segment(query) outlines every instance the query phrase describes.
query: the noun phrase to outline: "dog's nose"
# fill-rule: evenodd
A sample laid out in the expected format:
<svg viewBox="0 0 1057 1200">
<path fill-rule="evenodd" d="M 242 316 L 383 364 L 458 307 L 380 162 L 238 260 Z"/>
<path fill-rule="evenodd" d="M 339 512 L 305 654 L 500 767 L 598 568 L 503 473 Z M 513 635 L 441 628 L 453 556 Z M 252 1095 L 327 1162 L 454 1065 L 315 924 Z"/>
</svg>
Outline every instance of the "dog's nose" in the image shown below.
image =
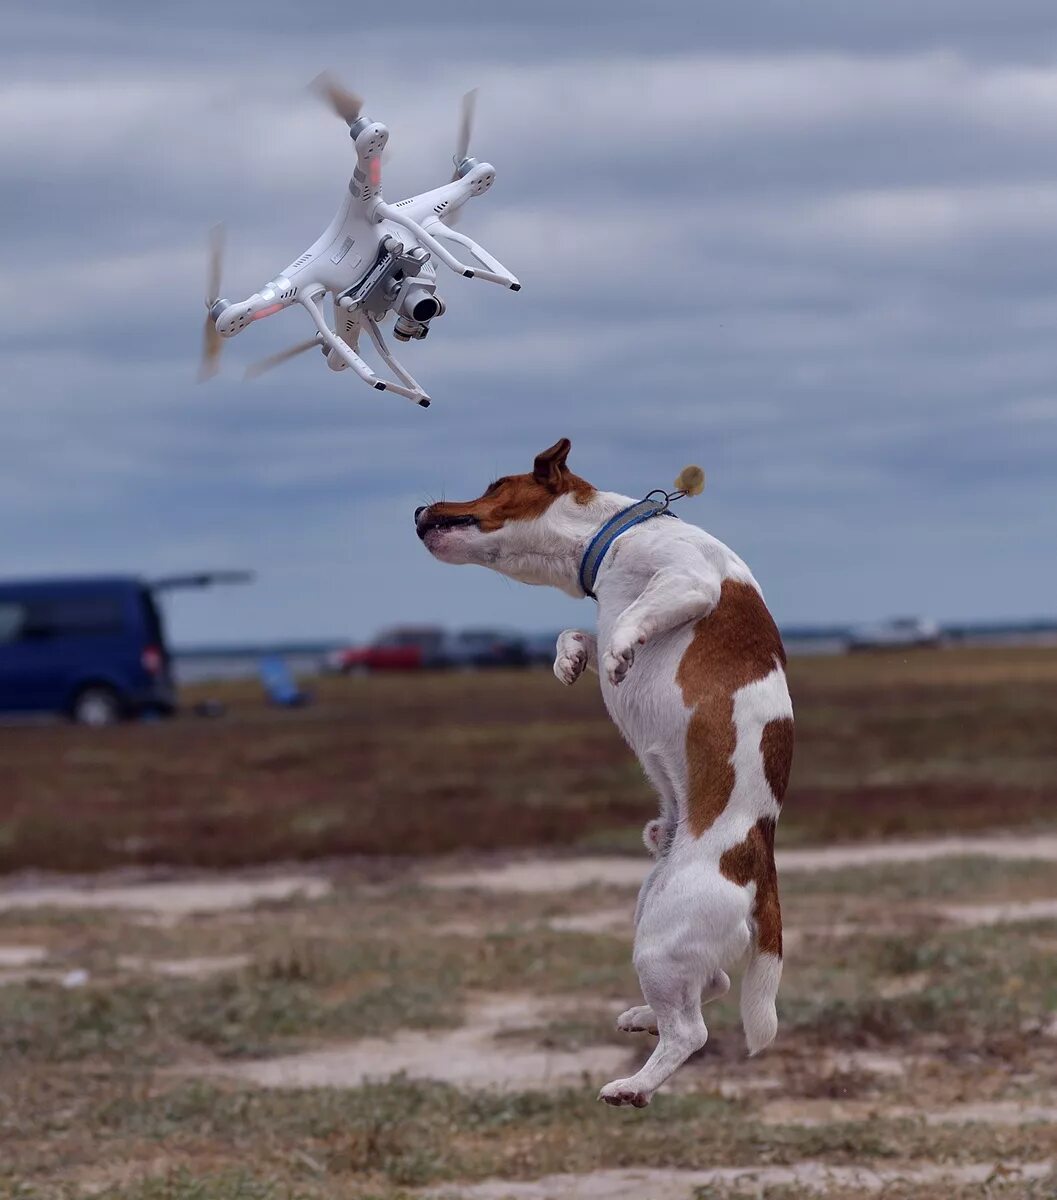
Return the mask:
<svg viewBox="0 0 1057 1200">
<path fill-rule="evenodd" d="M 425 511 L 427 506 L 420 506 L 415 509 L 414 517 L 416 524 L 421 514 Z"/>
</svg>

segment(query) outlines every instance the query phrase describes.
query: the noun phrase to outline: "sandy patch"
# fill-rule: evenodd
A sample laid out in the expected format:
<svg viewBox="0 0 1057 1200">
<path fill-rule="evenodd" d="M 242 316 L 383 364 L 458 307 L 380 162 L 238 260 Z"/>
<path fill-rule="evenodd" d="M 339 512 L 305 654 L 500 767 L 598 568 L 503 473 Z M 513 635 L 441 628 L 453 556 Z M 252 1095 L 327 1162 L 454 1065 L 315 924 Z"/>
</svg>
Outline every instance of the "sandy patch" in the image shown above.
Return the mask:
<svg viewBox="0 0 1057 1200">
<path fill-rule="evenodd" d="M 0 892 L 0 911 L 41 907 L 124 910 L 150 913 L 166 919 L 179 919 L 185 916 L 248 908 L 261 901 L 279 901 L 297 897 L 317 900 L 332 890 L 329 881 L 318 876 L 290 875 L 263 879 L 208 878 L 181 882 L 162 882 L 94 887 L 58 885 L 22 888 Z"/>
<path fill-rule="evenodd" d="M 827 1061 L 833 1070 L 844 1073 L 866 1073 L 886 1077 L 896 1078 L 905 1076 L 911 1068 L 917 1065 L 920 1060 L 880 1051 L 860 1050 L 841 1051 L 835 1049 L 829 1053 Z"/>
<path fill-rule="evenodd" d="M 1057 1123 L 1057 1106 L 1043 1106 L 1007 1101 L 962 1104 L 939 1110 L 928 1111 L 904 1106 L 886 1106 L 874 1101 L 790 1100 L 781 1099 L 766 1103 L 758 1118 L 769 1124 L 815 1127 L 847 1122 L 859 1123 L 884 1119 L 905 1119 L 921 1121 L 929 1125 L 983 1124 L 1008 1127 Z"/>
<path fill-rule="evenodd" d="M 64 972 L 54 969 L 44 969 L 39 966 L 47 957 L 47 948 L 36 946 L 0 945 L 0 987 L 31 982 L 49 982 L 61 979 Z"/>
<path fill-rule="evenodd" d="M 1029 901 L 971 905 L 942 905 L 935 910 L 948 919 L 969 926 L 985 926 L 1057 919 L 1057 899 L 1042 899 Z"/>
<path fill-rule="evenodd" d="M 588 912 L 548 918 L 547 924 L 551 929 L 562 932 L 603 933 L 611 932 L 624 933 L 630 936 L 633 932 L 633 906 L 626 905 L 619 908 L 603 909 Z"/>
<path fill-rule="evenodd" d="M 455 1030 L 404 1031 L 387 1038 L 369 1038 L 343 1046 L 335 1046 L 299 1054 L 214 1068 L 214 1072 L 243 1079 L 264 1087 L 287 1088 L 320 1087 L 354 1087 L 370 1079 L 381 1080 L 403 1071 L 410 1077 L 478 1087 L 537 1089 L 564 1083 L 581 1083 L 587 1074 L 597 1085 L 623 1072 L 640 1044 L 589 1046 L 573 1050 L 549 1050 L 507 1037 L 497 1044 L 495 1035 L 548 1022 L 562 1011 L 583 1013 L 584 1001 L 560 997 L 497 995 L 483 998 L 469 1011 L 466 1026 Z"/>
<path fill-rule="evenodd" d="M 42 962 L 47 956 L 46 948 L 38 946 L 22 946 L 0 945 L 0 969 L 27 967 Z"/>
<path fill-rule="evenodd" d="M 426 877 L 424 882 L 430 886 L 445 889 L 475 888 L 490 891 L 532 894 L 574 890 L 589 885 L 599 884 L 624 887 L 639 886 L 649 866 L 648 859 L 625 857 L 583 857 L 572 859 L 538 859 L 517 861 L 493 868 L 478 868 Z"/>
<path fill-rule="evenodd" d="M 926 972 L 915 972 L 893 977 L 880 984 L 877 992 L 882 999 L 896 999 L 906 996 L 915 994 L 926 989 L 931 984 L 931 976 Z"/>
<path fill-rule="evenodd" d="M 983 1183 L 1000 1168 L 1004 1180 L 1018 1177 L 1024 1180 L 1044 1178 L 1052 1169 L 1051 1163 L 949 1165 L 913 1163 L 876 1169 L 858 1166 L 833 1166 L 811 1161 L 782 1166 L 755 1168 L 720 1167 L 703 1170 L 653 1169 L 606 1170 L 579 1174 L 557 1175 L 523 1183 L 492 1180 L 473 1185 L 432 1189 L 425 1194 L 434 1197 L 457 1196 L 462 1200 L 644 1200 L 690 1200 L 696 1190 L 707 1186 L 738 1185 L 754 1187 L 800 1187 L 810 1194 L 826 1193 L 838 1188 L 877 1191 L 893 1183 L 925 1184 L 942 1181 L 952 1184 Z"/>
<path fill-rule="evenodd" d="M 951 857 L 991 857 L 1006 860 L 1034 860 L 1057 861 L 1057 835 L 1034 835 L 1025 837 L 1001 836 L 971 838 L 963 837 L 841 845 L 825 847 L 781 849 L 775 857 L 779 870 L 788 872 L 842 869 L 855 866 L 927 861 Z M 540 859 L 516 861 L 501 866 L 444 873 L 425 878 L 430 886 L 447 889 L 475 888 L 491 891 L 529 894 L 571 890 L 593 884 L 638 888 L 651 864 L 647 858 L 587 856 L 569 859 Z"/>
<path fill-rule="evenodd" d="M 150 959 L 131 956 L 120 956 L 117 961 L 121 969 L 178 978 L 203 978 L 215 974 L 244 968 L 252 961 L 251 956 L 244 954 L 223 956 L 207 956 L 168 960 Z"/>
<path fill-rule="evenodd" d="M 919 862 L 952 857 L 988 857 L 1008 861 L 1040 860 L 1057 862 L 1057 835 L 957 837 L 932 839 L 874 842 L 813 848 L 797 848 L 781 851 L 775 855 L 778 868 L 788 871 L 838 869 L 863 865 L 880 865 L 907 862 Z"/>
</svg>

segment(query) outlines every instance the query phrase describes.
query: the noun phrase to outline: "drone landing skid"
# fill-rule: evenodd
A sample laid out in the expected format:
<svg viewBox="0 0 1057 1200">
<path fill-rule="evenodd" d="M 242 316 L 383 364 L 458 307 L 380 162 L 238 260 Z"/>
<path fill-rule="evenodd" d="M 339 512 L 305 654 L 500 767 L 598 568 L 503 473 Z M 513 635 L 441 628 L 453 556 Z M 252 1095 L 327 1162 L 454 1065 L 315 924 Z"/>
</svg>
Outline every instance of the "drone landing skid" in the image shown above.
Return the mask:
<svg viewBox="0 0 1057 1200">
<path fill-rule="evenodd" d="M 382 358 L 404 383 L 380 379 L 350 345 L 331 330 L 317 302 L 319 296 L 301 295 L 300 302 L 310 314 L 325 345 L 362 379 L 376 389 L 390 391 L 408 398 L 423 407 L 428 407 L 432 399 L 397 362 L 389 350 L 374 319 L 365 313 L 362 320 Z"/>
</svg>

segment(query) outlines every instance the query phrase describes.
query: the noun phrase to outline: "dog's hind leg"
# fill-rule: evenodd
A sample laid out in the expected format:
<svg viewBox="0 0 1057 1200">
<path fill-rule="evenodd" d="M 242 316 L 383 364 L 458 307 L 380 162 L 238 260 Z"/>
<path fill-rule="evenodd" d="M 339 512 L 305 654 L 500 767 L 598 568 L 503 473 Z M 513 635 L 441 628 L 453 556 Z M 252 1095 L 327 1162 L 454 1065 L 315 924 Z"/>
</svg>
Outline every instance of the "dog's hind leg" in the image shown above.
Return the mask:
<svg viewBox="0 0 1057 1200">
<path fill-rule="evenodd" d="M 645 1032 L 655 1035 L 658 1033 L 657 1018 L 652 1008 L 648 1005 L 640 1005 L 628 1009 L 618 1018 L 616 1027 L 619 1031 L 628 1033 Z M 726 972 L 719 969 L 706 984 L 701 994 L 700 1003 L 704 1005 L 714 1001 L 727 994 L 732 983 Z"/>
<path fill-rule="evenodd" d="M 694 963 L 683 956 L 648 954 L 637 963 L 644 996 L 656 1018 L 659 1038 L 657 1046 L 646 1064 L 632 1077 L 613 1081 L 601 1089 L 599 1098 L 614 1106 L 629 1105 L 645 1108 L 655 1092 L 687 1058 L 703 1046 L 707 1039 L 707 1031 L 701 1012 L 701 983 Z"/>
</svg>

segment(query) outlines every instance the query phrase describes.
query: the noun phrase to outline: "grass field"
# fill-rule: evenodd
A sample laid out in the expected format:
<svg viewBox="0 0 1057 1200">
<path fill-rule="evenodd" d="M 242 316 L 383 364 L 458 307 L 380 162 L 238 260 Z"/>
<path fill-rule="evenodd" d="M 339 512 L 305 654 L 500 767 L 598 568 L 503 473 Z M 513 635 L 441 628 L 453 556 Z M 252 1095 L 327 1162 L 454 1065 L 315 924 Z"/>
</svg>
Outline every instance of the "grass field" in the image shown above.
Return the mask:
<svg viewBox="0 0 1057 1200">
<path fill-rule="evenodd" d="M 593 1100 L 599 1084 L 634 1067 L 650 1046 L 613 1030 L 614 1016 L 637 998 L 629 953 L 636 858 L 600 858 L 633 850 L 652 800 L 589 684 L 566 690 L 545 674 L 319 681 L 316 706 L 289 715 L 267 711 L 249 688 L 224 688 L 229 717 L 91 733 L 59 727 L 0 730 L 0 851 L 6 868 L 150 867 L 107 873 L 106 892 L 84 892 L 24 871 L 0 887 L 0 1196 L 55 1200 L 93 1195 L 115 1200 L 385 1200 L 424 1195 L 480 1200 L 608 1197 L 659 1200 L 879 1196 L 917 1200 L 1057 1196 L 1057 651 L 981 651 L 794 661 L 791 674 L 798 719 L 797 762 L 779 833 L 788 952 L 776 1045 L 749 1061 L 732 999 L 707 1008 L 710 1042 L 646 1111 L 612 1110 Z M 796 847 L 956 834 L 982 838 L 958 856 L 813 867 Z M 558 852 L 573 863 L 562 884 L 532 870 Z"/>
<path fill-rule="evenodd" d="M 255 685 L 227 685 L 206 690 L 228 703 L 228 717 L 92 731 L 64 727 L 0 729 L 0 871 L 29 866 L 77 871 L 137 863 L 220 866 L 351 854 L 394 855 L 541 845 L 638 849 L 638 830 L 654 804 L 637 765 L 608 720 L 591 678 L 567 690 L 546 671 L 319 680 L 315 705 L 298 712 L 266 709 Z M 781 834 L 786 844 L 988 827 L 1000 812 L 1004 826 L 1026 828 L 1051 822 L 1057 798 L 1057 648 L 793 659 L 790 674 L 797 714 L 797 753 Z"/>
</svg>

